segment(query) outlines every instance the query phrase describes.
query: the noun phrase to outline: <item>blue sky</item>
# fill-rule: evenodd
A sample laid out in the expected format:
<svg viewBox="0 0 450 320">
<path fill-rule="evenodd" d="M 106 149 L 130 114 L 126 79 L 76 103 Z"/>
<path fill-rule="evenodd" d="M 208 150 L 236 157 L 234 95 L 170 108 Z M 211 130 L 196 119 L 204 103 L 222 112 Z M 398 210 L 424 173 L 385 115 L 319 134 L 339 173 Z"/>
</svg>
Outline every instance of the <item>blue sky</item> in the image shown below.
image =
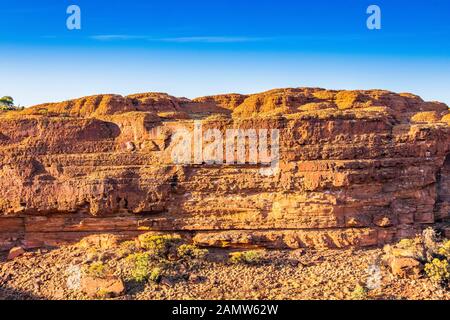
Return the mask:
<svg viewBox="0 0 450 320">
<path fill-rule="evenodd" d="M 129 94 L 138 92 L 157 91 L 190 98 L 203 95 L 234 92 L 251 93 L 278 87 L 312 86 L 340 89 L 361 89 L 382 88 L 400 92 L 413 92 L 429 100 L 439 100 L 450 104 L 450 0 L 317 0 L 313 1 L 291 0 L 216 0 L 212 1 L 194 0 L 130 0 L 126 1 L 102 0 L 0 0 L 0 71 L 0 95 L 12 95 L 18 103 L 26 106 L 38 103 L 61 100 L 99 93 Z M 371 31 L 366 28 L 366 8 L 373 3 L 379 5 L 382 11 L 382 30 Z M 82 29 L 70 31 L 66 28 L 66 9 L 71 3 L 81 7 Z"/>
</svg>

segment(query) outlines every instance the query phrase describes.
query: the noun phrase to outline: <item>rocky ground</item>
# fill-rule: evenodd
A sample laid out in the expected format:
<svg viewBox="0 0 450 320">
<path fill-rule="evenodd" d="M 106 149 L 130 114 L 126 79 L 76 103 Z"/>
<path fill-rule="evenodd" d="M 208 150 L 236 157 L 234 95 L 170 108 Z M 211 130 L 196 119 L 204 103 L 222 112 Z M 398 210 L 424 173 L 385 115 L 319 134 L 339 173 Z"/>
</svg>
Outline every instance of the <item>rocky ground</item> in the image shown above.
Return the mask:
<svg viewBox="0 0 450 320">
<path fill-rule="evenodd" d="M 125 257 L 130 254 L 124 246 L 88 247 L 78 244 L 51 249 L 42 249 L 26 252 L 11 260 L 7 260 L 7 254 L 2 255 L 0 265 L 0 299 L 90 299 L 95 298 L 80 287 L 77 271 L 84 270 L 93 264 L 100 263 L 108 268 L 116 279 L 123 279 L 124 291 L 116 295 L 115 299 L 450 299 L 450 290 L 434 284 L 425 276 L 421 276 L 416 279 L 404 279 L 395 277 L 381 264 L 382 249 L 306 251 L 301 250 L 289 251 L 265 251 L 260 259 L 249 264 L 244 262 L 232 263 L 229 258 L 230 251 L 220 249 L 210 250 L 206 256 L 199 259 L 188 259 L 170 258 L 164 262 L 163 271 L 156 281 L 149 280 L 138 282 L 130 279 L 130 261 Z"/>
</svg>

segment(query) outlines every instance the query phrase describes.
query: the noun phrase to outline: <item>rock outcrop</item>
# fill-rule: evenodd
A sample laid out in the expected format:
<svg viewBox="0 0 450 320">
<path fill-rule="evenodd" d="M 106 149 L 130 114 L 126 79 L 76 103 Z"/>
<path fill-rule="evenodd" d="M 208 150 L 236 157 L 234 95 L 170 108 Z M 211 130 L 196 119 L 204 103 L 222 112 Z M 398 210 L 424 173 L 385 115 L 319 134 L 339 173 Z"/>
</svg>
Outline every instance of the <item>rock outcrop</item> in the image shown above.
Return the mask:
<svg viewBox="0 0 450 320">
<path fill-rule="evenodd" d="M 450 210 L 450 114 L 445 104 L 424 101 L 418 96 L 378 90 L 366 91 L 335 91 L 310 88 L 280 89 L 252 95 L 233 94 L 199 98 L 192 100 L 156 93 L 137 94 L 132 96 L 102 95 L 53 104 L 40 105 L 23 110 L 0 113 L 0 245 L 4 250 L 16 246 L 29 247 L 70 242 L 94 233 L 115 233 L 127 238 L 148 231 L 178 233 L 203 246 L 321 247 L 375 246 L 413 235 L 428 225 L 447 221 Z M 190 164 L 178 164 L 173 162 L 173 134 L 177 129 L 194 130 L 194 121 L 201 121 L 203 129 L 217 129 L 222 133 L 229 128 L 250 129 L 279 129 L 279 169 L 271 175 L 260 174 L 264 164 L 209 164 L 204 161 Z"/>
</svg>

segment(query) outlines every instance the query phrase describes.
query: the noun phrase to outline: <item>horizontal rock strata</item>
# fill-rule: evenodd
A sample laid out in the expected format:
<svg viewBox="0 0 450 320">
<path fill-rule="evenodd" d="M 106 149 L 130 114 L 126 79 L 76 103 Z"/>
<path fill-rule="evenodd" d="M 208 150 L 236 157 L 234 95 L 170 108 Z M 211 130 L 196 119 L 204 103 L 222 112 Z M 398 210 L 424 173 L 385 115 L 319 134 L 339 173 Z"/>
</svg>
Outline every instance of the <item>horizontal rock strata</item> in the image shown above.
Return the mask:
<svg viewBox="0 0 450 320">
<path fill-rule="evenodd" d="M 111 95 L 94 96 L 60 103 L 35 106 L 21 111 L 0 113 L 0 247 L 55 245 L 74 241 L 93 233 L 113 233 L 127 238 L 143 232 L 180 233 L 201 246 L 238 247 L 261 246 L 275 248 L 375 246 L 413 235 L 426 226 L 447 221 L 450 210 L 450 136 L 448 107 L 442 103 L 426 102 L 413 94 L 397 94 L 386 91 L 337 91 L 309 88 L 279 89 L 252 95 L 233 94 L 200 98 L 192 100 L 156 93 L 138 94 L 126 97 Z M 227 129 L 279 129 L 279 169 L 272 175 L 260 174 L 268 167 L 264 164 L 214 164 L 200 163 L 178 164 L 173 162 L 173 134 L 181 128 L 192 134 L 199 120 L 203 130 L 216 129 L 225 135 Z"/>
</svg>

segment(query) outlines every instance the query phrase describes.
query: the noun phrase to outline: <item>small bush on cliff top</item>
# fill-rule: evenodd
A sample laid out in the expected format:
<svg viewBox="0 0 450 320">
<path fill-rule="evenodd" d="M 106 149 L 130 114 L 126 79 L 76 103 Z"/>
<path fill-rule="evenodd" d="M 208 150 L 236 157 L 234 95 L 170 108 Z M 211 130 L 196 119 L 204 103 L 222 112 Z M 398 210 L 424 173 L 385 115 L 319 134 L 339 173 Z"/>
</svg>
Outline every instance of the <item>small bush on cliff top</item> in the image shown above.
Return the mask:
<svg viewBox="0 0 450 320">
<path fill-rule="evenodd" d="M 352 299 L 350 300 L 366 300 L 367 298 L 368 290 L 364 287 L 360 285 L 357 285 L 354 290 L 351 294 L 350 298 Z"/>
<path fill-rule="evenodd" d="M 392 246 L 388 245 L 384 249 L 387 256 L 398 257 L 408 257 L 413 258 L 420 261 L 426 261 L 425 246 L 424 248 L 423 240 L 419 237 L 412 239 L 403 239 L 397 244 Z"/>
<path fill-rule="evenodd" d="M 137 247 L 135 241 L 125 241 L 121 243 L 117 252 L 117 253 L 119 257 L 124 257 L 129 255 L 133 253 L 137 250 Z"/>
<path fill-rule="evenodd" d="M 261 250 L 250 250 L 252 251 L 235 252 L 230 254 L 230 262 L 235 263 L 255 264 L 261 262 L 263 259 L 265 252 Z"/>
<path fill-rule="evenodd" d="M 450 240 L 448 240 L 445 242 L 439 247 L 438 252 L 441 255 L 447 258 L 448 259 L 450 259 Z"/>
<path fill-rule="evenodd" d="M 430 262 L 436 255 L 440 244 L 439 241 L 439 236 L 433 228 L 426 228 L 423 232 L 412 239 L 403 239 L 398 242 L 398 244 L 393 246 L 392 252 L 394 256 L 410 257 L 422 262 Z"/>
<path fill-rule="evenodd" d="M 152 269 L 148 278 L 150 281 L 157 282 L 161 279 L 162 275 L 162 269 L 158 267 Z"/>
<path fill-rule="evenodd" d="M 151 261 L 151 255 L 147 252 L 144 253 L 136 253 L 131 255 L 127 257 L 127 261 L 131 264 L 131 280 L 137 282 L 141 282 L 149 280 L 154 282 L 158 282 L 161 278 L 163 274 L 163 267 L 156 267 L 152 268 Z"/>
<path fill-rule="evenodd" d="M 433 282 L 438 283 L 442 283 L 447 282 L 450 278 L 450 268 L 449 264 L 447 260 L 441 260 L 436 258 L 431 261 L 431 262 L 426 264 L 424 270 L 427 275 Z"/>
<path fill-rule="evenodd" d="M 154 255 L 165 258 L 169 253 L 173 249 L 182 241 L 181 237 L 177 235 L 161 235 L 145 234 L 139 237 L 140 244 L 142 248 L 149 251 Z"/>
<path fill-rule="evenodd" d="M 14 105 L 14 100 L 12 97 L 8 96 L 5 96 L 0 98 L 0 110 L 3 111 L 10 111 L 19 110 L 23 110 L 23 107 L 18 107 Z"/>
<path fill-rule="evenodd" d="M 194 245 L 186 244 L 182 244 L 177 250 L 178 255 L 180 258 L 203 259 L 208 253 L 208 249 L 201 249 Z"/>
<path fill-rule="evenodd" d="M 97 293 L 96 296 L 99 299 L 107 299 L 109 297 L 110 293 L 107 289 L 101 288 L 100 288 Z"/>
<path fill-rule="evenodd" d="M 128 256 L 126 259 L 131 265 L 131 279 L 137 282 L 141 282 L 147 280 L 150 276 L 150 257 L 149 253 L 136 253 Z"/>
<path fill-rule="evenodd" d="M 102 278 L 106 276 L 107 270 L 107 266 L 102 262 L 94 262 L 88 267 L 86 271 L 87 275 L 93 277 L 98 278 Z"/>
<path fill-rule="evenodd" d="M 414 247 L 416 243 L 414 239 L 401 239 L 397 245 L 400 248 L 405 249 L 409 248 Z"/>
</svg>

